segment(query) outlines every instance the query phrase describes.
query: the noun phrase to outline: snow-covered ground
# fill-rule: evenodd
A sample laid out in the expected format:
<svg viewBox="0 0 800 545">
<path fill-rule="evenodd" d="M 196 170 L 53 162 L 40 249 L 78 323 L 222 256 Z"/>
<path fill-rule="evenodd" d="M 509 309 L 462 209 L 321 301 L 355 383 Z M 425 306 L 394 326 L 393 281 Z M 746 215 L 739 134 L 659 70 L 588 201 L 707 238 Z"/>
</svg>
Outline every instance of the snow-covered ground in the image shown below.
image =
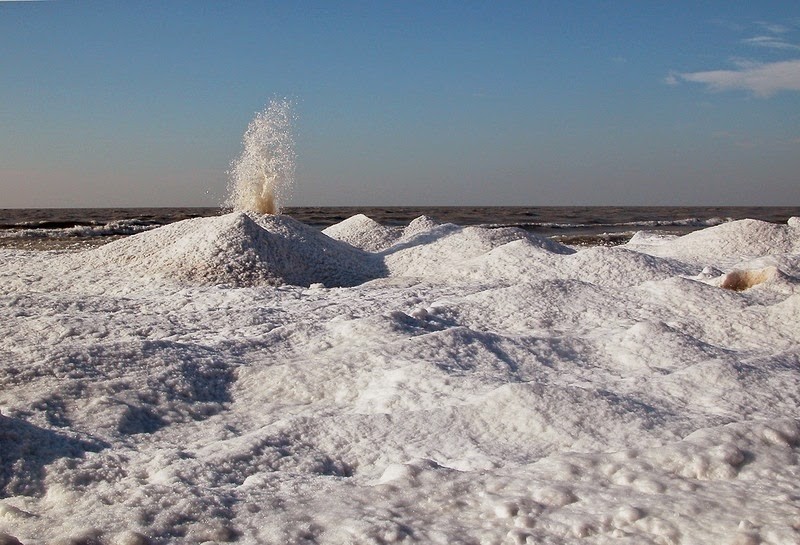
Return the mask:
<svg viewBox="0 0 800 545">
<path fill-rule="evenodd" d="M 237 213 L 183 221 L 81 252 L 0 251 L 0 543 L 141 545 L 149 543 L 346 544 L 572 544 L 800 544 L 800 220 L 778 225 L 749 220 L 722 224 L 675 239 L 638 234 L 627 246 L 576 251 L 516 229 L 463 228 L 420 218 L 403 230 L 383 227 L 359 215 L 319 233 L 287 217 Z"/>
</svg>

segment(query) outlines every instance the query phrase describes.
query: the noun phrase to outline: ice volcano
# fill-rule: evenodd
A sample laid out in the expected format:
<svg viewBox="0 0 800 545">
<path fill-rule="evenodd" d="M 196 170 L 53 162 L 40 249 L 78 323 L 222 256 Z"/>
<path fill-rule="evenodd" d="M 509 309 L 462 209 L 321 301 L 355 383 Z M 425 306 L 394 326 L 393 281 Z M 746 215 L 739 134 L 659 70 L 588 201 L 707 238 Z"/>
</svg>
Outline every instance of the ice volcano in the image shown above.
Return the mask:
<svg viewBox="0 0 800 545">
<path fill-rule="evenodd" d="M 303 286 L 320 283 L 328 287 L 354 286 L 384 274 L 382 260 L 378 257 L 333 239 L 298 221 L 283 215 L 261 215 L 250 212 L 234 212 L 221 216 L 186 220 L 116 241 L 95 250 L 88 251 L 79 258 L 85 265 L 95 267 L 116 266 L 125 268 L 138 275 L 200 285 L 224 284 L 237 287 L 287 284 Z"/>
<path fill-rule="evenodd" d="M 189 219 L 113 243 L 78 258 L 78 269 L 86 265 L 107 270 L 116 266 L 140 276 L 196 285 L 222 284 L 232 286 L 292 285 L 307 286 L 314 284 L 339 287 L 359 284 L 383 274 L 380 259 L 345 243 L 340 242 L 280 213 L 294 183 L 295 159 L 291 101 L 274 100 L 253 118 L 243 136 L 241 153 L 231 164 L 228 196 L 223 206 L 232 209 L 232 213 L 218 217 Z"/>
</svg>

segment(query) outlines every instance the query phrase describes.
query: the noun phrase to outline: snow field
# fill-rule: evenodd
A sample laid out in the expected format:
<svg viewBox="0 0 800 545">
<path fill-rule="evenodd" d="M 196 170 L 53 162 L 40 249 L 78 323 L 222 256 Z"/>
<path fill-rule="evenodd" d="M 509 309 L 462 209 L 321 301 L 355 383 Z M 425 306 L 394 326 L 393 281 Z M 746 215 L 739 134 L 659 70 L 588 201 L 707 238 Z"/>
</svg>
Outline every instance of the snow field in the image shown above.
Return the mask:
<svg viewBox="0 0 800 545">
<path fill-rule="evenodd" d="M 79 253 L 3 251 L 0 266 L 0 462 L 0 542 L 138 545 L 149 543 L 523 543 L 800 544 L 800 464 L 800 306 L 797 221 L 778 226 L 749 220 L 719 225 L 674 240 L 639 235 L 626 247 L 574 250 L 514 229 L 463 228 L 420 218 L 403 230 L 386 228 L 359 216 L 319 233 L 286 217 L 239 214 L 180 222 Z M 732 281 L 737 277 L 759 276 L 760 282 Z"/>
</svg>

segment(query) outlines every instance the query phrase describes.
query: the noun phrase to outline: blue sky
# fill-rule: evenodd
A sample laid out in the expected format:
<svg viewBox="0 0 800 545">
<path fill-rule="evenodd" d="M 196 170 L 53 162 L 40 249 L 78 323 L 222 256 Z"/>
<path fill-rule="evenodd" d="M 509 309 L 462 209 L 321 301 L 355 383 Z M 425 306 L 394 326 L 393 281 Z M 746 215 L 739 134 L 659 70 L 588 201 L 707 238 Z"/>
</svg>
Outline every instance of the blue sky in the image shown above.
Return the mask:
<svg viewBox="0 0 800 545">
<path fill-rule="evenodd" d="M 0 2 L 0 207 L 215 206 L 224 200 L 229 164 L 240 151 L 242 134 L 255 113 L 277 96 L 295 101 L 298 166 L 292 205 L 800 205 L 800 3 L 792 2 L 537 2 L 88 2 L 59 0 L 47 2 Z"/>
</svg>

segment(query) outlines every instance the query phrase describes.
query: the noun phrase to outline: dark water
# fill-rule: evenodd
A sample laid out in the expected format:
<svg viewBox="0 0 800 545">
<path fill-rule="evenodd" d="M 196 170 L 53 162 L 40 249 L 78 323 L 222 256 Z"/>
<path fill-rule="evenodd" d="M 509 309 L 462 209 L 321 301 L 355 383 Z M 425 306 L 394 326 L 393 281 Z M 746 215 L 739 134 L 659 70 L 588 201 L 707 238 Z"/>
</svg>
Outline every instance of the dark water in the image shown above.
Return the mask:
<svg viewBox="0 0 800 545">
<path fill-rule="evenodd" d="M 581 245 L 616 244 L 625 242 L 636 232 L 642 230 L 680 234 L 738 219 L 749 218 L 784 224 L 791 216 L 800 216 L 800 207 L 296 207 L 286 209 L 284 213 L 320 230 L 357 214 L 364 214 L 384 225 L 401 226 L 424 214 L 442 222 L 490 227 L 514 226 L 570 244 Z M 225 212 L 219 208 L 93 208 L 89 209 L 0 209 L 0 246 L 33 249 L 66 249 L 91 247 L 183 219 L 218 215 Z"/>
</svg>

